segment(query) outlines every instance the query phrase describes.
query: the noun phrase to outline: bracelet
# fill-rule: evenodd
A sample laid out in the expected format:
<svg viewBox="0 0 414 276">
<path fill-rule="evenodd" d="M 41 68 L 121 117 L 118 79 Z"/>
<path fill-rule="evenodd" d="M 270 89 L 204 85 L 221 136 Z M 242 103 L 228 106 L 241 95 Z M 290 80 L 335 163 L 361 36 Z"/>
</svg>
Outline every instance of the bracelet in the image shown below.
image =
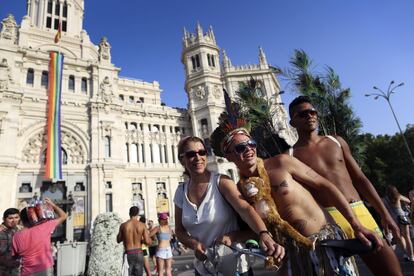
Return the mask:
<svg viewBox="0 0 414 276">
<path fill-rule="evenodd" d="M 267 234 L 271 237 L 273 238 L 272 234 L 267 230 L 264 230 L 259 232 L 259 237 L 263 234 Z"/>
</svg>

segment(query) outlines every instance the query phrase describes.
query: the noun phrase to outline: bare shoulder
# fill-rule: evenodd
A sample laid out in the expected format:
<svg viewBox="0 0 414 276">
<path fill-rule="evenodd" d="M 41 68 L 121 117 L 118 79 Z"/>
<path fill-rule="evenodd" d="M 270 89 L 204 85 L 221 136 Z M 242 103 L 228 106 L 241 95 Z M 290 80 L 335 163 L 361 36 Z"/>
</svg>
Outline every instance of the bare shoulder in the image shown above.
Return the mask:
<svg viewBox="0 0 414 276">
<path fill-rule="evenodd" d="M 233 187 L 235 188 L 237 187 L 235 183 L 229 176 L 225 175 L 220 175 L 220 179 L 219 184 L 220 189 L 228 189 Z"/>
<path fill-rule="evenodd" d="M 220 174 L 220 184 L 226 182 L 233 182 L 233 181 L 230 177 L 226 175 Z"/>
<path fill-rule="evenodd" d="M 266 167 L 273 168 L 283 166 L 285 166 L 287 162 L 288 163 L 292 162 L 294 159 L 295 158 L 287 154 L 279 154 L 277 155 L 263 161 Z"/>
<path fill-rule="evenodd" d="M 330 135 L 333 137 L 342 145 L 340 146 L 348 146 L 348 144 L 345 139 L 338 135 Z M 325 137 L 327 138 L 326 135 Z"/>
</svg>

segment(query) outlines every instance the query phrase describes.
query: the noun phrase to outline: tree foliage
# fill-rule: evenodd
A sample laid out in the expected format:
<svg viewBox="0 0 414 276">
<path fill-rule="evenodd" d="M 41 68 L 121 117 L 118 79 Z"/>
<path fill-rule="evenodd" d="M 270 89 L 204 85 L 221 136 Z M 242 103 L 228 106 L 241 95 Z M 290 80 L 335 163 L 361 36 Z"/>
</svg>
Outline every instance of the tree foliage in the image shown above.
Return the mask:
<svg viewBox="0 0 414 276">
<path fill-rule="evenodd" d="M 251 77 L 250 80 L 242 85 L 239 91 L 236 92 L 243 115 L 249 122 L 251 126 L 251 134 L 258 144 L 257 152 L 259 157 L 266 158 L 276 155 L 283 152 L 289 148 L 289 146 L 284 139 L 279 136 L 277 130 L 274 125 L 275 111 L 275 104 L 263 94 L 258 81 Z"/>
<path fill-rule="evenodd" d="M 414 188 L 414 166 L 407 151 L 403 142 L 401 134 L 398 133 L 392 136 L 384 135 L 373 136 L 372 134 L 367 134 L 361 135 L 361 139 L 366 146 L 365 153 L 365 162 L 362 168 L 364 172 L 374 185 L 379 193 L 383 194 L 387 185 L 395 185 L 402 194 L 407 194 L 408 191 Z M 408 126 L 404 133 L 410 148 L 410 149 L 414 149 L 414 126 Z"/>
<path fill-rule="evenodd" d="M 349 88 L 342 88 L 339 77 L 332 67 L 327 66 L 323 75 L 314 72 L 312 62 L 307 54 L 302 50 L 295 50 L 293 56 L 290 61 L 290 67 L 284 73 L 296 91 L 301 95 L 308 96 L 319 113 L 319 130 L 322 135 L 338 135 L 343 137 L 348 143 L 355 158 L 362 164 L 363 159 L 361 154 L 363 147 L 359 137 L 360 130 L 362 126 L 360 119 L 356 117 L 349 103 L 351 92 Z"/>
</svg>

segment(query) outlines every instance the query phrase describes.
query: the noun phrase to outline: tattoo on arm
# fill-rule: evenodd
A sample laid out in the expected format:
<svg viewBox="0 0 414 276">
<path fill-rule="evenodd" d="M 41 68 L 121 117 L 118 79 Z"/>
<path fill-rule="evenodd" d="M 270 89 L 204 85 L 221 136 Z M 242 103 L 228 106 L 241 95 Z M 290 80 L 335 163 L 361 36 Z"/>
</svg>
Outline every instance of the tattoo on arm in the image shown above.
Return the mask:
<svg viewBox="0 0 414 276">
<path fill-rule="evenodd" d="M 279 189 L 280 188 L 284 188 L 288 187 L 288 182 L 285 180 L 283 180 L 279 185 L 275 186 L 275 191 L 276 193 Z"/>
<path fill-rule="evenodd" d="M 313 169 L 309 168 L 310 169 L 306 171 L 305 174 L 312 178 L 312 179 L 316 179 L 318 176 L 318 175 Z"/>
</svg>

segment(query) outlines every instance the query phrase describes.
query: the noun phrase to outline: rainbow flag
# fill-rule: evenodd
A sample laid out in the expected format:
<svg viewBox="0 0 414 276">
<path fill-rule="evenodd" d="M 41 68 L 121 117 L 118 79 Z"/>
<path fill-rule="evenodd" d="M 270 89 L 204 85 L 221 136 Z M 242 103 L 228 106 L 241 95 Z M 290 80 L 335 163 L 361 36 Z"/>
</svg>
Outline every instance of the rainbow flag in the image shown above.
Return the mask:
<svg viewBox="0 0 414 276">
<path fill-rule="evenodd" d="M 47 135 L 47 145 L 46 158 L 45 179 L 59 180 L 62 179 L 62 167 L 61 134 L 61 89 L 62 77 L 63 61 L 64 57 L 63 54 L 56 52 L 50 52 L 49 75 L 48 81 L 49 79 L 48 91 L 49 95 L 48 102 Z"/>
</svg>

